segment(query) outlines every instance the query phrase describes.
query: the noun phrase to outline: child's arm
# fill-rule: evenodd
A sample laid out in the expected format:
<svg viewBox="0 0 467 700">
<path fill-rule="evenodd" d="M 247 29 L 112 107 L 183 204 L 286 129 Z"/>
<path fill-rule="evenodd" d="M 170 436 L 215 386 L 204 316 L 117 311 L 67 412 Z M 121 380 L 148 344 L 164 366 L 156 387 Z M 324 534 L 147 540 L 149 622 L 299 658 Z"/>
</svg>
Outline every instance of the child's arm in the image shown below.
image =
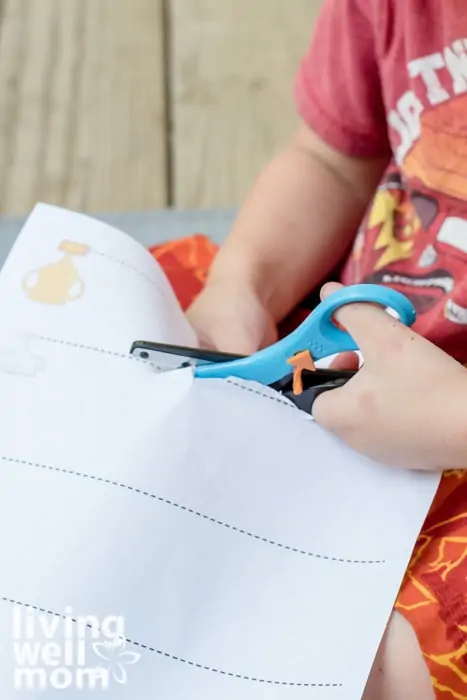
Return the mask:
<svg viewBox="0 0 467 700">
<path fill-rule="evenodd" d="M 352 241 L 369 201 L 387 163 L 387 159 L 366 159 L 347 156 L 330 148 L 304 124 L 287 147 L 272 160 L 259 177 L 238 217 L 230 235 L 218 254 L 211 270 L 206 289 L 188 312 L 191 322 L 205 342 L 229 351 L 251 352 L 264 342 L 274 339 L 274 334 L 266 332 L 266 325 L 274 326 L 313 288 L 317 286 L 342 258 Z M 258 333 L 258 328 L 265 329 L 265 333 Z"/>
<path fill-rule="evenodd" d="M 350 244 L 391 153 L 381 81 L 375 30 L 384 20 L 384 8 L 370 0 L 325 0 L 309 47 L 298 70 L 295 82 L 295 99 L 302 126 L 291 142 L 265 169 L 259 177 L 211 271 L 207 287 L 187 314 L 203 342 L 233 352 L 248 353 L 275 339 L 277 324 L 298 301 L 321 282 L 342 258 Z"/>
<path fill-rule="evenodd" d="M 210 279 L 215 280 L 238 276 L 254 287 L 276 320 L 281 320 L 311 289 L 316 287 L 342 258 L 354 238 L 366 208 L 387 164 L 387 160 L 352 158 L 330 148 L 304 124 L 287 147 L 262 172 L 243 207 L 227 242 L 219 254 L 211 272 Z"/>
</svg>

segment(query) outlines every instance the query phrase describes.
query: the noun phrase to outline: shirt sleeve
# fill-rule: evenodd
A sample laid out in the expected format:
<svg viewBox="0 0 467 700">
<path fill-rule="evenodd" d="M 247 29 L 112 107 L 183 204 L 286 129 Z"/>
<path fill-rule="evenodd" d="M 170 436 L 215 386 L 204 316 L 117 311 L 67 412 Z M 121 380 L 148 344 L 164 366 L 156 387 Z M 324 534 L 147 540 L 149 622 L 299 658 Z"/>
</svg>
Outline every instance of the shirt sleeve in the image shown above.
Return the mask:
<svg viewBox="0 0 467 700">
<path fill-rule="evenodd" d="M 390 155 L 390 148 L 377 53 L 377 24 L 381 29 L 382 15 L 378 14 L 378 23 L 374 22 L 375 12 L 383 10 L 384 3 L 377 0 L 324 0 L 322 9 L 316 23 L 312 39 L 307 51 L 301 62 L 295 81 L 295 99 L 300 116 L 310 128 L 332 147 L 348 155 L 359 157 L 377 157 Z"/>
</svg>

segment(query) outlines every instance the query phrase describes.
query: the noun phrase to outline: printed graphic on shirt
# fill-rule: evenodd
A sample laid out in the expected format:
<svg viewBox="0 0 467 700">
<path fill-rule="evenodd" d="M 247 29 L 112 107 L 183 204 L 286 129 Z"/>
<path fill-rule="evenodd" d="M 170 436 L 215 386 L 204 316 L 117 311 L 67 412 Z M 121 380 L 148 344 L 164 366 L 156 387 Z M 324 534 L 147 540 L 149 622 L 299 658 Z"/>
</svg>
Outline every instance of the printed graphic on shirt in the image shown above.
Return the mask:
<svg viewBox="0 0 467 700">
<path fill-rule="evenodd" d="M 467 93 L 467 39 L 458 39 L 442 50 L 409 62 L 407 66 L 407 74 L 414 88 L 408 90 L 399 98 L 395 107 L 388 115 L 388 123 L 392 131 L 397 135 L 399 142 L 395 150 L 396 163 L 401 166 L 412 148 L 419 140 L 422 135 L 422 123 L 425 112 L 429 112 L 434 108 L 447 103 L 457 96 L 461 96 Z M 467 137 L 467 128 L 459 123 L 449 125 L 449 111 L 444 110 L 431 120 L 431 125 L 443 123 L 459 139 Z M 454 110 L 458 118 L 461 109 L 455 107 Z M 464 154 L 466 149 L 464 140 Z"/>
<path fill-rule="evenodd" d="M 467 361 L 467 65 L 466 41 L 456 43 L 442 54 L 435 54 L 437 62 L 431 57 L 409 63 L 409 75 L 421 77 L 426 89 L 427 105 L 411 90 L 398 101 L 398 110 L 390 113 L 387 121 L 400 135 L 400 145 L 396 152 L 394 165 L 388 171 L 356 239 L 349 264 L 344 274 L 344 282 L 357 281 L 383 283 L 398 289 L 411 299 L 417 310 L 416 330 L 462 361 Z M 451 95 L 438 78 L 436 66 L 448 68 L 452 79 Z"/>
<path fill-rule="evenodd" d="M 427 237 L 427 233 L 437 219 L 439 211 L 437 199 L 429 194 L 416 190 L 407 192 L 398 171 L 389 172 L 385 181 L 377 193 L 364 226 L 360 231 L 355 242 L 352 257 L 354 274 L 365 281 L 387 284 L 399 288 L 412 299 L 419 314 L 427 312 L 444 296 L 454 290 L 454 279 L 449 271 L 438 266 L 438 254 L 432 241 Z"/>
</svg>

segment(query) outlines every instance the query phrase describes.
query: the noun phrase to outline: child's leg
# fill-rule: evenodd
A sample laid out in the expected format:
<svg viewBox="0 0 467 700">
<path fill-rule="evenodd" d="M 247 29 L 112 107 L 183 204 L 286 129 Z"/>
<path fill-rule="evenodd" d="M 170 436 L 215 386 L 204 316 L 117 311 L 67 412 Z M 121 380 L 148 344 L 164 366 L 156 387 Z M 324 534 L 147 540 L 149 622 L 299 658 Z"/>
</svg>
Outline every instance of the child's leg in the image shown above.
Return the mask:
<svg viewBox="0 0 467 700">
<path fill-rule="evenodd" d="M 373 666 L 363 700 L 434 700 L 435 696 L 428 669 L 426 665 L 415 634 L 409 623 L 398 612 L 394 612 L 392 616 Z"/>
</svg>

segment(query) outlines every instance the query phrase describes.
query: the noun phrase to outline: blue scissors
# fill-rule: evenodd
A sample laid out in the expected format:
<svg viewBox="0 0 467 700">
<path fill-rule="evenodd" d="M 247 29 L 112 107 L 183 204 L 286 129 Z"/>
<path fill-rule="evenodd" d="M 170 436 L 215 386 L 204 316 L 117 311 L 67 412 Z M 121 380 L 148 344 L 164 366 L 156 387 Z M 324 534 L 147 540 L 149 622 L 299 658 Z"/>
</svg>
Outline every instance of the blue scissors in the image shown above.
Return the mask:
<svg viewBox="0 0 467 700">
<path fill-rule="evenodd" d="M 378 284 L 361 284 L 346 287 L 333 293 L 317 306 L 294 331 L 274 344 L 248 356 L 244 356 L 144 341 L 134 341 L 130 353 L 143 359 L 160 363 L 163 355 L 177 355 L 180 359 L 179 367 L 193 365 L 194 376 L 201 379 L 234 377 L 239 379 L 255 381 L 273 388 L 288 397 L 300 408 L 309 412 L 314 400 L 321 392 L 341 386 L 353 376 L 356 372 L 314 368 L 314 362 L 341 352 L 358 350 L 356 343 L 349 333 L 337 326 L 332 315 L 344 305 L 355 303 L 367 303 L 376 304 L 395 312 L 404 325 L 411 326 L 416 318 L 415 308 L 406 296 L 395 290 Z"/>
</svg>

